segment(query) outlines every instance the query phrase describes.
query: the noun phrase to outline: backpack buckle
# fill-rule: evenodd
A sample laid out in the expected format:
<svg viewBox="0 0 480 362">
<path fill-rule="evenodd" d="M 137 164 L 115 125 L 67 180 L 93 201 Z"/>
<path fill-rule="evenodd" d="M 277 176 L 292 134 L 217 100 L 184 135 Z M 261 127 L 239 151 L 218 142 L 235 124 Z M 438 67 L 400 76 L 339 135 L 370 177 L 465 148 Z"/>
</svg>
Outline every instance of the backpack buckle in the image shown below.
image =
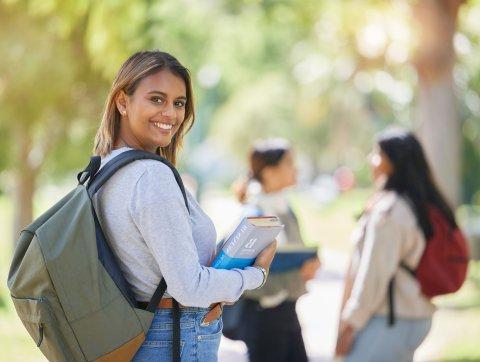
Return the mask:
<svg viewBox="0 0 480 362">
<path fill-rule="evenodd" d="M 79 183 L 79 184 L 83 185 L 89 178 L 91 179 L 98 171 L 100 167 L 101 163 L 101 157 L 99 156 L 92 156 L 89 163 L 85 169 L 79 173 L 77 175 L 77 179 Z"/>
</svg>

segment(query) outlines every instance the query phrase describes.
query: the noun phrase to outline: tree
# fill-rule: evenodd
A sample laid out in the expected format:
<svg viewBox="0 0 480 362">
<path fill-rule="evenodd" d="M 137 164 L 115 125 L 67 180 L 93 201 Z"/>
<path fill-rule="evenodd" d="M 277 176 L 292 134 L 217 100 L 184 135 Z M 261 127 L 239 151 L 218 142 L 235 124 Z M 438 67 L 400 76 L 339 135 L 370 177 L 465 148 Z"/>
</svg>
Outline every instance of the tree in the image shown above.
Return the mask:
<svg viewBox="0 0 480 362">
<path fill-rule="evenodd" d="M 5 145 L 6 153 L 0 157 L 0 165 L 11 170 L 14 176 L 12 191 L 14 198 L 14 240 L 20 230 L 32 220 L 34 195 L 41 170 L 48 165 L 50 174 L 60 171 L 78 169 L 88 157 L 108 86 L 119 65 L 132 53 L 145 48 L 160 47 L 165 50 L 175 49 L 174 53 L 181 59 L 187 57 L 194 46 L 183 47 L 183 42 L 197 45 L 196 54 L 200 53 L 204 31 L 200 31 L 202 18 L 196 12 L 206 15 L 207 9 L 193 7 L 189 17 L 185 18 L 181 7 L 171 4 L 146 1 L 116 2 L 99 2 L 88 0 L 58 0 L 43 2 L 30 0 L 0 1 L 0 48 L 5 55 L 0 60 L 0 68 L 6 70 L 0 79 L 0 128 L 5 136 L 1 143 Z M 192 17 L 198 23 L 190 29 Z M 201 63 L 201 57 L 190 57 Z M 157 37 L 163 31 L 164 39 Z"/>
<path fill-rule="evenodd" d="M 456 29 L 458 12 L 463 0 L 423 0 L 415 3 L 412 9 L 420 31 L 420 41 L 414 62 L 419 78 L 419 132 L 439 185 L 452 205 L 458 205 L 461 199 L 461 170 L 462 140 L 461 127 L 453 81 L 453 69 L 455 62 L 455 55 L 453 40 Z"/>
<path fill-rule="evenodd" d="M 6 165 L 10 166 L 14 175 L 13 190 L 15 211 L 14 220 L 14 235 L 18 235 L 19 230 L 32 220 L 33 210 L 33 198 L 39 173 L 59 139 L 69 136 L 67 130 L 74 124 L 90 116 L 93 108 L 91 99 L 95 97 L 95 92 L 87 93 L 85 71 L 87 69 L 81 49 L 73 42 L 68 43 L 49 27 L 47 20 L 29 15 L 27 7 L 22 4 L 8 6 L 0 3 L 0 25 L 1 29 L 0 47 L 3 55 L 0 61 L 0 67 L 6 71 L 2 74 L 2 83 L 5 90 L 1 97 L 0 117 L 11 151 L 6 153 Z M 22 29 L 14 32 L 10 29 Z"/>
<path fill-rule="evenodd" d="M 319 2 L 315 0 L 272 1 L 226 0 L 211 2 L 131 0 L 127 1 L 59 0 L 0 0 L 0 48 L 4 56 L 0 60 L 0 68 L 6 70 L 0 77 L 0 130 L 5 136 L 0 141 L 0 146 L 7 151 L 0 156 L 0 167 L 15 171 L 16 231 L 31 220 L 33 195 L 36 181 L 42 169 L 52 175 L 80 168 L 87 158 L 109 84 L 120 64 L 134 51 L 147 48 L 158 48 L 171 52 L 190 68 L 194 81 L 198 117 L 188 149 L 195 153 L 195 146 L 209 136 L 224 144 L 224 148 L 243 159 L 248 145 L 258 136 L 283 136 L 291 139 L 312 161 L 318 169 L 329 171 L 345 163 L 362 174 L 365 163 L 363 157 L 371 146 L 374 133 L 393 123 L 415 128 L 412 111 L 416 103 L 415 90 L 420 89 L 418 99 L 422 116 L 422 136 L 436 172 L 451 200 L 458 199 L 460 150 L 459 118 L 454 100 L 452 81 L 454 54 L 452 43 L 460 1 L 449 0 L 401 1 L 389 2 L 384 0 Z M 475 91 L 480 83 L 475 75 L 480 65 L 470 64 L 467 73 L 471 80 L 465 90 L 468 108 L 475 108 Z M 421 36 L 414 63 L 409 61 L 417 28 Z M 479 154 L 478 137 L 469 134 L 470 150 Z M 476 114 L 467 119 L 469 129 L 475 130 Z M 437 125 L 440 120 L 452 129 L 444 134 Z M 441 162 L 434 157 L 449 149 L 448 153 Z M 410 21 L 412 13 L 418 21 L 415 28 Z"/>
</svg>

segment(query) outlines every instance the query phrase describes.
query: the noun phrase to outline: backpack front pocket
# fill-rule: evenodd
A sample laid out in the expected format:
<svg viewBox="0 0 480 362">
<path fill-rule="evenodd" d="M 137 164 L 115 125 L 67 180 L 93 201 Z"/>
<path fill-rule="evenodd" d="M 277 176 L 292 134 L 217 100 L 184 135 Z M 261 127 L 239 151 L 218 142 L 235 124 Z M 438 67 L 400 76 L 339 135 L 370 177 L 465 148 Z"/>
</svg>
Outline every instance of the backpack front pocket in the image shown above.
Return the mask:
<svg viewBox="0 0 480 362">
<path fill-rule="evenodd" d="M 13 303 L 18 315 L 28 332 L 42 352 L 49 360 L 58 361 L 69 361 L 73 360 L 71 354 L 65 344 L 60 328 L 50 307 L 47 299 L 42 297 L 34 298 L 17 298 L 12 296 Z"/>
</svg>

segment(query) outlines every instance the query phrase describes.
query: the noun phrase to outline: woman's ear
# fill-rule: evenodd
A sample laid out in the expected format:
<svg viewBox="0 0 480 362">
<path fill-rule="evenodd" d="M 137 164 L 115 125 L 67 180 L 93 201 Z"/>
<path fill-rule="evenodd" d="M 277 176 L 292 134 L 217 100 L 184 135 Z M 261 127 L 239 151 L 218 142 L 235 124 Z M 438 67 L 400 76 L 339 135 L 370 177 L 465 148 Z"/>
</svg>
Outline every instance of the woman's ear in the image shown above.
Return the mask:
<svg viewBox="0 0 480 362">
<path fill-rule="evenodd" d="M 127 111 L 127 97 L 124 91 L 120 91 L 116 97 L 115 101 L 117 109 L 121 115 L 126 115 Z"/>
<path fill-rule="evenodd" d="M 389 177 L 393 175 L 394 171 L 395 171 L 394 166 L 390 159 L 386 154 L 382 152 L 382 165 L 384 173 Z"/>
</svg>

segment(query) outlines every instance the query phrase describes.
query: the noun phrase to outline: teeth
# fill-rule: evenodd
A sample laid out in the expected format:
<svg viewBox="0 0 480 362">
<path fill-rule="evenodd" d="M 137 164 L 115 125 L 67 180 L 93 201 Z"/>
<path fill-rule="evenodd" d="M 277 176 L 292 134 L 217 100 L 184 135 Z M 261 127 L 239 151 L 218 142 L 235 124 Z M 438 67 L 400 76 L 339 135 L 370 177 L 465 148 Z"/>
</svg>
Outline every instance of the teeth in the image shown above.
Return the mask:
<svg viewBox="0 0 480 362">
<path fill-rule="evenodd" d="M 173 125 L 169 124 L 162 123 L 158 122 L 155 122 L 154 125 L 159 128 L 167 130 L 171 130 L 173 127 Z"/>
</svg>

